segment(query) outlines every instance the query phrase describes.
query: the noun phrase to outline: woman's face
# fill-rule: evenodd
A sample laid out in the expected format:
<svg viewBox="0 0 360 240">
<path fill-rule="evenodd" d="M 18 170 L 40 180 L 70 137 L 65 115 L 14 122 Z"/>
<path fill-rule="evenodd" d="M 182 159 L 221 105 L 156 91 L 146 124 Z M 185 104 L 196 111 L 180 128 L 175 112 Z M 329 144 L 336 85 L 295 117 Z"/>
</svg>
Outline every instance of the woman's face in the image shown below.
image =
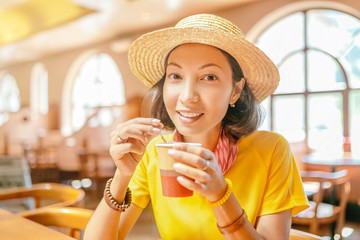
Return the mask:
<svg viewBox="0 0 360 240">
<path fill-rule="evenodd" d="M 232 72 L 230 64 L 224 54 L 218 49 L 211 46 L 200 44 L 184 44 L 173 50 L 169 55 L 166 70 L 166 76 L 163 91 L 163 96 L 166 109 L 177 130 L 185 137 L 197 135 L 202 137 L 211 136 L 218 136 L 221 129 L 221 122 L 227 111 L 229 104 L 235 103 L 238 98 L 239 98 L 243 83 L 237 83 L 237 91 L 233 87 Z"/>
</svg>

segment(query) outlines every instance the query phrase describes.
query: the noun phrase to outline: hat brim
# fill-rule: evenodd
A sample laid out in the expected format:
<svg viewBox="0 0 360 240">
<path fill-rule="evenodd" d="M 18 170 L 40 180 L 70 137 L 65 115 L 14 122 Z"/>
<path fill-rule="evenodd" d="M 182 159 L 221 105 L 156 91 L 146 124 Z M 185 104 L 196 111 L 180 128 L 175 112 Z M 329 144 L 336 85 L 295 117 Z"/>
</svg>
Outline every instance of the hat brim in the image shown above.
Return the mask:
<svg viewBox="0 0 360 240">
<path fill-rule="evenodd" d="M 214 29 L 208 29 L 192 27 L 184 28 L 168 28 L 152 32 L 144 35 L 134 41 L 129 50 L 128 56 L 130 68 L 137 78 L 143 82 L 146 86 L 152 86 L 162 78 L 165 73 L 165 61 L 168 54 L 177 46 L 188 43 L 197 43 L 204 44 L 216 47 L 225 51 L 236 59 L 243 71 L 247 83 L 258 102 L 262 101 L 276 90 L 279 80 L 279 74 L 278 70 L 272 61 L 256 46 L 240 36 L 222 31 L 214 31 Z"/>
</svg>

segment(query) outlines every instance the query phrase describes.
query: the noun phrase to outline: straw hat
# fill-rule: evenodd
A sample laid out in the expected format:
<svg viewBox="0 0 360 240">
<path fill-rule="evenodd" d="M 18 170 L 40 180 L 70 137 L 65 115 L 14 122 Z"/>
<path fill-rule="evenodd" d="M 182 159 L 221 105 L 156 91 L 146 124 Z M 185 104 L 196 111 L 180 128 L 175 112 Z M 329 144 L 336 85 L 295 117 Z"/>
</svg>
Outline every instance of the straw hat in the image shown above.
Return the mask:
<svg viewBox="0 0 360 240">
<path fill-rule="evenodd" d="M 168 28 L 148 33 L 136 39 L 130 47 L 128 57 L 130 67 L 135 76 L 148 86 L 152 86 L 162 78 L 165 73 L 165 61 L 169 53 L 176 47 L 182 44 L 189 43 L 197 43 L 204 44 L 216 47 L 225 51 L 235 58 L 242 69 L 248 85 L 259 103 L 274 92 L 278 85 L 279 79 L 279 74 L 278 70 L 274 64 L 261 50 L 245 39 L 243 34 L 239 28 L 230 21 L 215 15 L 207 14 L 199 14 L 185 18 L 177 23 L 175 27 Z"/>
</svg>

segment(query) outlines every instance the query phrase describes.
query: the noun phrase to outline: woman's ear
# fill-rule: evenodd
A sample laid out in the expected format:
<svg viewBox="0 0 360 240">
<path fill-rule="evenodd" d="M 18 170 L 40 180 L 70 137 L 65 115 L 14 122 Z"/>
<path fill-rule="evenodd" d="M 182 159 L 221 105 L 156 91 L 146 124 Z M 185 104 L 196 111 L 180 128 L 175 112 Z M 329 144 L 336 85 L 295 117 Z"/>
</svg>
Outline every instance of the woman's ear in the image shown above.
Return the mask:
<svg viewBox="0 0 360 240">
<path fill-rule="evenodd" d="M 245 79 L 244 78 L 240 78 L 242 79 L 238 82 L 236 82 L 232 92 L 232 95 L 231 95 L 229 104 L 235 104 L 235 103 L 239 98 L 241 95 L 241 93 L 245 83 Z"/>
</svg>

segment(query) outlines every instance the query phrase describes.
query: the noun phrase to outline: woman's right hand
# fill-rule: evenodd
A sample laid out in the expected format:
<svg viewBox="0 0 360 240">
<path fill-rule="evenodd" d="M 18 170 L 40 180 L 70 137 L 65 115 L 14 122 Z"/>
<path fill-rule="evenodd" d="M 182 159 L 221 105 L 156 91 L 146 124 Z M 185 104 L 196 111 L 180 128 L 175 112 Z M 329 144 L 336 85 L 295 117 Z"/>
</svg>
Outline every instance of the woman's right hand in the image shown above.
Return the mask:
<svg viewBox="0 0 360 240">
<path fill-rule="evenodd" d="M 152 138 L 160 133 L 163 126 L 159 119 L 151 118 L 136 118 L 125 122 L 118 125 L 115 131 L 111 132 L 111 139 L 110 154 L 115 164 L 123 177 L 127 176 L 131 177 L 137 165 L 141 159 L 145 151 L 146 147 L 148 143 Z"/>
</svg>

